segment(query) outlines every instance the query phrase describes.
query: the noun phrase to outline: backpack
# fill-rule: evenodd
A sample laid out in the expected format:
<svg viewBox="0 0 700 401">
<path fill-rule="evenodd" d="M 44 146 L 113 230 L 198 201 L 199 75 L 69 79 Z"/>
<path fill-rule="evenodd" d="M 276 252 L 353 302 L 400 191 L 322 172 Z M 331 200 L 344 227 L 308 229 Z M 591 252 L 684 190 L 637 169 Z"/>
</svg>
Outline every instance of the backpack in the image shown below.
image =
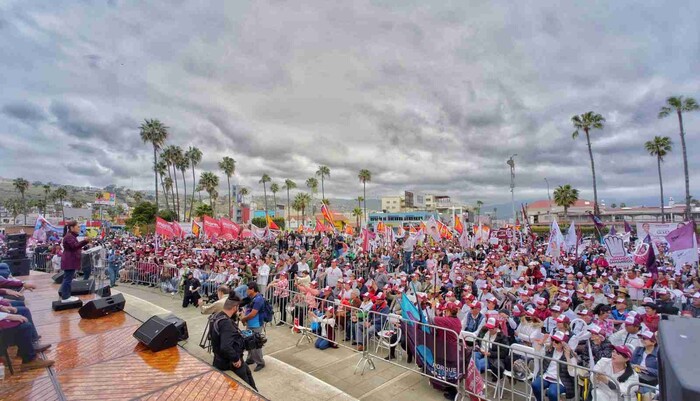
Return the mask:
<svg viewBox="0 0 700 401">
<path fill-rule="evenodd" d="M 268 300 L 263 297 L 259 294 L 263 299 L 264 302 L 262 307 L 259 312 L 260 317 L 263 324 L 272 322 L 273 318 L 273 309 L 271 305 Z"/>
</svg>

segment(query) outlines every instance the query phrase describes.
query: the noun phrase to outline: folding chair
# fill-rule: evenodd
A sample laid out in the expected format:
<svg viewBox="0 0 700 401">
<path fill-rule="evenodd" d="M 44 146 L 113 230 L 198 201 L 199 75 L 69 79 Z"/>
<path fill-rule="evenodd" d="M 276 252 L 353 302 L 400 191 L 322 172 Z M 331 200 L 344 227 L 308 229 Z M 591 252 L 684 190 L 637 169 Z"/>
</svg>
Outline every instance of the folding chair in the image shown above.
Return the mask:
<svg viewBox="0 0 700 401">
<path fill-rule="evenodd" d="M 530 400 L 532 393 L 532 389 L 529 384 L 534 378 L 534 365 L 537 355 L 532 347 L 519 344 L 512 344 L 511 347 L 512 356 L 518 355 L 526 361 L 526 373 L 525 377 L 516 377 L 513 371 L 504 370 L 503 375 L 503 381 L 500 389 L 499 398 L 503 398 L 503 394 L 505 390 L 506 379 L 509 379 L 510 383 L 510 388 L 507 390 L 513 394 L 524 396 L 526 400 Z M 525 393 L 515 390 L 515 381 L 523 382 L 525 385 Z"/>
<path fill-rule="evenodd" d="M 10 372 L 11 375 L 14 375 L 14 370 L 10 356 L 8 350 L 9 346 L 6 342 L 4 337 L 2 333 L 0 333 L 0 355 L 3 359 L 5 364 L 8 368 Z"/>
<path fill-rule="evenodd" d="M 375 349 L 375 354 L 378 354 L 379 348 L 390 350 L 393 346 L 398 353 L 399 360 L 401 356 L 400 346 L 398 350 L 396 347 L 400 344 L 402 333 L 400 326 L 400 316 L 392 313 L 390 313 L 381 331 L 377 333 L 378 339 Z M 394 334 L 398 337 L 395 342 L 391 343 L 391 338 Z"/>
</svg>

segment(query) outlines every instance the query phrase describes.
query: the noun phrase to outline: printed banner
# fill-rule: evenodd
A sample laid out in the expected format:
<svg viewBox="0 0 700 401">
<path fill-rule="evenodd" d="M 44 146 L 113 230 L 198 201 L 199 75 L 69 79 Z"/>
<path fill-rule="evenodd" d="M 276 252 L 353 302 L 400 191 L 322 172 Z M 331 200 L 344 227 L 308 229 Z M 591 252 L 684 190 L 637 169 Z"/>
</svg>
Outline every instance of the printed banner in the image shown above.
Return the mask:
<svg viewBox="0 0 700 401">
<path fill-rule="evenodd" d="M 168 222 L 160 217 L 156 217 L 156 234 L 168 239 L 176 236 L 173 226 Z"/>
<path fill-rule="evenodd" d="M 649 236 L 656 249 L 665 253 L 668 253 L 668 242 L 666 238 L 672 231 L 683 226 L 683 223 L 652 223 L 645 222 L 636 224 L 638 243 L 643 241 L 648 236 Z"/>
<path fill-rule="evenodd" d="M 207 238 L 218 238 L 221 234 L 221 228 L 218 221 L 208 216 L 203 216 L 203 225 L 204 233 Z"/>
<path fill-rule="evenodd" d="M 94 204 L 98 205 L 102 205 L 115 206 L 116 202 L 116 198 L 115 193 L 105 192 L 99 192 L 101 193 L 97 193 L 95 199 Z"/>
<path fill-rule="evenodd" d="M 240 232 L 240 228 L 237 224 L 230 220 L 222 217 L 219 221 L 222 236 L 230 236 L 230 239 L 235 239 L 239 237 Z"/>
</svg>

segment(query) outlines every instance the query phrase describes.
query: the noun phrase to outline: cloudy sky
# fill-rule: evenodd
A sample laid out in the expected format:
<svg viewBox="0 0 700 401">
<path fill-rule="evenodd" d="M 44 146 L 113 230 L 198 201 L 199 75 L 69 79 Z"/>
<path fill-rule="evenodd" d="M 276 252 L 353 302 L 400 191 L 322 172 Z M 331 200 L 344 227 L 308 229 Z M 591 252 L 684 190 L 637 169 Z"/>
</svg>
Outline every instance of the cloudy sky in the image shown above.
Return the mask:
<svg viewBox="0 0 700 401">
<path fill-rule="evenodd" d="M 670 135 L 676 147 L 663 166 L 666 192 L 680 200 L 683 192 L 681 152 L 676 119 L 657 120 L 657 111 L 668 95 L 700 96 L 700 27 L 700 1 L 597 1 L 575 2 L 513 1 L 254 1 L 1 1 L 0 7 L 0 177 L 100 186 L 111 184 L 152 189 L 152 149 L 140 141 L 138 126 L 146 118 L 157 118 L 170 127 L 169 144 L 200 147 L 205 157 L 200 169 L 218 171 L 217 162 L 225 155 L 237 160 L 235 182 L 258 189 L 257 179 L 265 172 L 279 182 L 289 177 L 301 185 L 323 163 L 332 169 L 326 188 L 331 197 L 355 197 L 362 191 L 356 173 L 363 167 L 373 172 L 368 198 L 411 190 L 450 194 L 472 204 L 478 198 L 488 203 L 509 202 L 509 172 L 505 161 L 516 152 L 516 196 L 520 201 L 546 198 L 545 176 L 553 186 L 570 183 L 592 198 L 590 163 L 584 139 L 572 140 L 571 115 L 593 110 L 607 118 L 605 129 L 594 133 L 592 143 L 597 170 L 600 197 L 608 203 L 658 197 L 656 161 L 643 150 L 643 143 L 655 135 Z M 700 187 L 698 168 L 700 113 L 686 116 L 692 193 Z"/>
</svg>

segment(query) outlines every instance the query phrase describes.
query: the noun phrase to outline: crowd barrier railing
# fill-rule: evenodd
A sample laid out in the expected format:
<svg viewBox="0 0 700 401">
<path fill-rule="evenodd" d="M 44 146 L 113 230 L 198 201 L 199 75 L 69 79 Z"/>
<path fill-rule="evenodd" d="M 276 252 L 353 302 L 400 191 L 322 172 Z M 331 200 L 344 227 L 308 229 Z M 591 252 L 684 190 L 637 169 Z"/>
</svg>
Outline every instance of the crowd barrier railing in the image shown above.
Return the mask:
<svg viewBox="0 0 700 401">
<path fill-rule="evenodd" d="M 181 294 L 180 288 L 182 283 L 182 279 L 177 268 L 170 268 L 151 262 L 126 262 L 118 270 L 118 279 L 119 283 L 150 288 L 155 288 L 164 293 L 174 295 Z"/>
<path fill-rule="evenodd" d="M 53 271 L 51 257 L 52 259 L 52 254 L 49 252 L 41 252 L 32 254 L 31 265 L 31 269 L 43 272 L 49 273 Z"/>
<path fill-rule="evenodd" d="M 625 401 L 644 401 L 659 400 L 660 394 L 658 387 L 642 383 L 637 383 L 628 387 L 626 395 Z"/>
</svg>

